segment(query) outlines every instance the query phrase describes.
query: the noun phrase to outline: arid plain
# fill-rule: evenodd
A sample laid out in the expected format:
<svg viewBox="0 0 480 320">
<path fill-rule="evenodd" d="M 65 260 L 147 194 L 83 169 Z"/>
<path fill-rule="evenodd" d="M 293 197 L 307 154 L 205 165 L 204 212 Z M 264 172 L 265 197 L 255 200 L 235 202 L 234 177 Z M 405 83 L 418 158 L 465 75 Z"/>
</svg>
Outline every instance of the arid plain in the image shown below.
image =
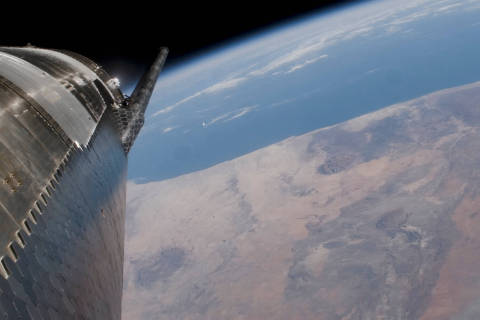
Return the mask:
<svg viewBox="0 0 480 320">
<path fill-rule="evenodd" d="M 438 319 L 480 319 L 480 82 L 440 91 L 408 102 L 397 104 L 346 122 L 286 140 L 216 166 L 169 180 L 128 186 L 123 317 L 127 319 Z"/>
</svg>

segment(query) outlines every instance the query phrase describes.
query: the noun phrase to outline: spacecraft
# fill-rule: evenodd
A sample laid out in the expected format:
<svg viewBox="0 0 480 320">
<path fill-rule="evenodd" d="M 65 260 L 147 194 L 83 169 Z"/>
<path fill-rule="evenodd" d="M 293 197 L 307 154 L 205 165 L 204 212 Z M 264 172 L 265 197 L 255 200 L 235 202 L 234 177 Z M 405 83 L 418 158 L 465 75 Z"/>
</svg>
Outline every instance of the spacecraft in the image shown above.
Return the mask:
<svg viewBox="0 0 480 320">
<path fill-rule="evenodd" d="M 127 156 L 144 122 L 144 114 L 157 79 L 168 53 L 167 48 L 161 48 L 157 57 L 138 83 L 130 97 L 123 96 L 117 81 L 96 63 L 85 57 L 69 51 L 53 50 L 28 46 L 24 47 L 0 47 L 0 317 L 11 319 L 120 319 L 121 315 Z"/>
</svg>

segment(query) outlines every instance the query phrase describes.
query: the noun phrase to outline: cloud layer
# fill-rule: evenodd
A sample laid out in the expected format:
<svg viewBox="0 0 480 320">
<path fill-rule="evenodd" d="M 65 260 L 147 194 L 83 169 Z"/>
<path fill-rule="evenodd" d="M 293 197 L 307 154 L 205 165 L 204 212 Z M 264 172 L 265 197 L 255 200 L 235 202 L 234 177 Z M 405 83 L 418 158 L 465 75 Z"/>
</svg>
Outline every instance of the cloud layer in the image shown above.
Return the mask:
<svg viewBox="0 0 480 320">
<path fill-rule="evenodd" d="M 256 77 L 262 77 L 281 74 L 287 75 L 327 58 L 326 50 L 333 45 L 341 41 L 345 41 L 372 33 L 382 31 L 387 35 L 401 31 L 404 25 L 431 15 L 447 14 L 453 10 L 468 10 L 478 8 L 480 0 L 451 1 L 409 0 L 402 1 L 390 0 L 372 2 L 333 14 L 307 19 L 300 23 L 278 27 L 276 31 L 271 32 L 241 43 L 219 52 L 178 72 L 169 79 L 165 79 L 159 90 L 178 90 L 183 87 L 184 83 L 193 79 L 197 79 L 201 86 L 201 79 L 205 79 L 208 71 L 208 79 L 221 79 L 169 105 L 162 108 L 154 113 L 154 117 L 167 114 L 199 97 L 217 94 L 224 91 L 233 89 Z M 214 118 L 208 123 L 213 123 L 220 120 Z M 231 72 L 226 74 L 224 70 Z"/>
</svg>

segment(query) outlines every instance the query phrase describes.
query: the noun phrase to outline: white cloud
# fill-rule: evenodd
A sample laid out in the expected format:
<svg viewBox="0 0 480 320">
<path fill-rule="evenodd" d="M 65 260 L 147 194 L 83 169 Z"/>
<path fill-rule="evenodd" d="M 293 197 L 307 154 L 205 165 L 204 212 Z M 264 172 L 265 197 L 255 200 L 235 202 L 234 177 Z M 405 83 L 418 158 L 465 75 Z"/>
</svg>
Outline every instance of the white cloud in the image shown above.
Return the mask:
<svg viewBox="0 0 480 320">
<path fill-rule="evenodd" d="M 177 128 L 177 126 L 173 126 L 175 127 L 168 127 L 163 129 L 162 131 L 163 133 L 167 133 Z"/>
<path fill-rule="evenodd" d="M 415 2 L 411 5 L 404 9 L 411 9 L 415 8 L 415 12 L 394 19 L 385 23 L 386 26 L 396 26 L 401 25 L 415 21 L 428 16 L 439 14 L 444 14 L 463 6 L 465 10 L 466 9 L 476 9 L 471 5 L 465 5 L 466 2 L 474 3 L 478 3 L 478 0 L 459 2 L 455 1 L 448 0 L 444 1 L 440 1 L 434 2 L 430 1 L 424 2 Z M 417 10 L 416 7 L 420 7 L 418 6 L 422 5 L 424 6 Z M 395 17 L 399 15 L 399 13 L 391 15 Z M 395 28 L 390 29 L 393 30 L 400 30 Z"/>
<path fill-rule="evenodd" d="M 386 0 L 382 1 L 373 1 L 359 7 L 344 10 L 338 14 L 325 15 L 321 19 L 313 17 L 295 25 L 287 25 L 280 27 L 274 32 L 256 37 L 225 50 L 221 50 L 202 60 L 178 71 L 165 80 L 157 92 L 174 91 L 182 87 L 183 83 L 192 79 L 197 79 L 200 84 L 206 77 L 224 79 L 186 97 L 157 111 L 154 116 L 167 113 L 203 95 L 216 94 L 225 90 L 232 89 L 255 77 L 267 75 L 278 75 L 282 73 L 292 73 L 314 62 L 315 56 L 326 57 L 323 53 L 325 49 L 337 43 L 370 33 L 374 30 L 385 30 L 388 34 L 403 32 L 407 23 L 418 20 L 427 16 L 447 13 L 459 7 L 470 10 L 476 7 L 480 0 L 465 0 L 461 2 L 453 0 L 442 1 L 420 0 Z M 233 61 L 241 61 L 246 65 L 242 68 L 229 68 L 235 70 L 235 74 L 223 75 L 222 70 L 227 70 Z"/>
<path fill-rule="evenodd" d="M 299 47 L 277 58 L 268 64 L 260 68 L 249 73 L 250 76 L 260 76 L 279 68 L 286 65 L 297 61 L 301 58 L 316 51 L 318 51 L 324 48 L 324 43 L 320 42 L 305 46 Z"/>
<path fill-rule="evenodd" d="M 449 11 L 451 9 L 455 8 L 462 5 L 460 4 L 462 3 L 455 3 L 453 4 L 447 5 L 437 9 L 436 11 L 438 12 Z"/>
<path fill-rule="evenodd" d="M 258 105 L 254 105 L 250 106 L 247 106 L 218 116 L 209 121 L 204 122 L 204 127 L 207 127 L 214 124 L 215 123 L 220 121 L 223 122 L 227 122 L 241 117 L 252 111 L 258 107 Z"/>
<path fill-rule="evenodd" d="M 239 77 L 241 78 L 236 78 L 222 81 L 205 89 L 200 92 L 205 93 L 210 93 L 208 94 L 216 93 L 220 91 L 238 86 L 238 85 L 246 80 L 246 78 L 244 77 Z"/>
<path fill-rule="evenodd" d="M 287 104 L 295 101 L 299 99 L 295 97 L 296 98 L 283 99 L 285 100 L 278 101 L 271 104 L 270 107 L 275 107 Z"/>
<path fill-rule="evenodd" d="M 225 120 L 225 122 L 233 120 L 241 117 L 252 111 L 258 107 L 257 105 L 255 105 L 246 107 L 240 109 L 240 112 L 237 113 L 231 117 L 229 119 Z"/>
<path fill-rule="evenodd" d="M 369 70 L 365 73 L 367 74 L 370 74 L 378 72 L 380 69 L 381 68 L 374 68 Z"/>
<path fill-rule="evenodd" d="M 169 112 L 181 105 L 198 97 L 204 94 L 214 94 L 226 89 L 232 88 L 238 85 L 247 79 L 244 77 L 240 77 L 238 78 L 228 79 L 219 82 L 213 85 L 195 93 L 183 99 L 156 112 L 152 115 L 155 117 L 161 114 Z"/>
<path fill-rule="evenodd" d="M 231 112 L 225 114 L 223 114 L 214 118 L 215 119 L 209 120 L 211 121 L 206 122 L 205 126 L 209 126 L 213 124 L 230 116 Z"/>
<path fill-rule="evenodd" d="M 286 74 L 294 72 L 301 69 L 307 65 L 308 64 L 307 62 L 302 64 L 301 64 L 293 66 L 293 67 L 286 72 L 285 72 Z"/>
<path fill-rule="evenodd" d="M 170 112 L 171 111 L 180 105 L 189 101 L 200 95 L 200 94 L 198 91 L 197 93 L 181 100 L 176 103 L 161 109 L 153 114 L 153 117 L 155 117 L 161 114 Z"/>
<path fill-rule="evenodd" d="M 327 58 L 328 56 L 329 55 L 325 54 L 318 57 L 311 59 L 309 59 L 300 64 L 298 64 L 292 67 L 287 71 L 284 73 L 288 74 L 296 71 L 303 68 L 308 65 L 313 63 L 321 59 Z"/>
<path fill-rule="evenodd" d="M 345 33 L 345 34 L 342 38 L 342 40 L 347 40 L 352 39 L 361 35 L 367 34 L 369 32 L 374 28 L 371 26 L 365 26 L 359 28 Z"/>
<path fill-rule="evenodd" d="M 388 23 L 388 25 L 392 25 L 394 26 L 412 22 L 417 20 L 430 14 L 428 13 L 430 12 L 423 11 L 421 12 L 416 12 L 412 14 L 399 18 L 395 19 L 392 21 Z"/>
<path fill-rule="evenodd" d="M 173 104 L 163 108 L 153 114 L 154 118 L 159 115 L 170 112 L 179 106 L 188 102 L 204 94 L 214 94 L 227 89 L 233 88 L 249 79 L 249 78 L 262 75 L 298 60 L 306 55 L 310 54 L 323 48 L 323 43 L 316 43 L 301 47 L 300 47 L 277 58 L 265 66 L 249 72 L 247 75 L 221 81 L 195 93 Z M 289 72 L 295 71 L 303 67 L 320 59 L 328 57 L 325 54 L 318 57 L 307 60 L 303 65 L 294 66 L 295 69 Z M 252 68 L 253 66 L 248 67 Z"/>
</svg>

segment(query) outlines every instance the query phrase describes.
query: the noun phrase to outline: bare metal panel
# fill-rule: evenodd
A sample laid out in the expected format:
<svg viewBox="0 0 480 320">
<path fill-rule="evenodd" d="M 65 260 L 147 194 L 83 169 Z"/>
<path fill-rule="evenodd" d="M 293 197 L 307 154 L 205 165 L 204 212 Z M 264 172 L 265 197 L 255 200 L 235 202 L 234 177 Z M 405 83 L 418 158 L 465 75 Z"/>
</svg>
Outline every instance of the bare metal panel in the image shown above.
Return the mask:
<svg viewBox="0 0 480 320">
<path fill-rule="evenodd" d="M 7 319 L 98 319 L 113 320 L 120 319 L 123 269 L 123 250 L 125 199 L 126 158 L 114 123 L 104 115 L 87 149 L 74 152 L 66 163 L 56 189 L 48 199 L 48 204 L 43 209 L 43 215 L 36 215 L 37 223 L 30 222 L 31 234 L 21 233 L 25 243 L 23 248 L 13 241 L 13 246 L 17 257 L 15 263 L 10 254 L 4 257 L 0 266 L 0 273 L 5 265 L 8 270 L 7 280 L 0 276 L 0 317 Z M 0 220 L 7 230 L 11 230 L 16 225 L 0 207 Z M 0 242 L 3 236 L 0 232 Z"/>
<path fill-rule="evenodd" d="M 9 87 L 0 79 L 0 102 L 3 106 L 2 109 L 3 115 L 13 117 L 32 137 L 30 138 L 43 148 L 43 152 L 49 155 L 49 156 L 54 162 L 56 167 L 60 164 L 68 150 L 69 146 L 62 138 L 60 134 L 32 105 Z"/>
<path fill-rule="evenodd" d="M 1 223 L 0 242 L 5 249 L 6 249 L 9 244 L 14 240 L 16 236 L 16 232 L 21 228 L 20 226 L 2 205 L 0 205 L 0 219 Z M 7 250 L 3 250 L 5 255 Z M 0 281 L 4 279 L 0 279 Z M 1 269 L 0 272 L 1 275 Z"/>
<path fill-rule="evenodd" d="M 103 84 L 105 84 L 111 80 L 112 78 L 102 67 L 94 62 L 88 58 L 77 53 L 66 50 L 55 50 L 67 55 L 77 60 L 82 63 L 95 73 L 101 79 Z M 113 95 L 115 103 L 119 105 L 124 101 L 124 96 L 119 87 L 109 87 L 110 94 Z"/>
<path fill-rule="evenodd" d="M 0 256 L 5 256 L 9 254 L 8 246 L 12 241 L 16 241 L 15 234 L 21 228 L 26 228 L 24 222 L 28 217 L 29 212 L 41 198 L 58 167 L 61 163 L 69 149 L 61 137 L 35 109 L 24 99 L 2 82 L 0 82 L 0 212 Z"/>
<path fill-rule="evenodd" d="M 96 121 L 98 121 L 108 105 L 102 96 L 106 94 L 110 101 L 114 100 L 112 95 L 109 91 L 99 94 L 95 81 L 101 81 L 95 72 L 79 61 L 67 55 L 57 51 L 28 47 L 2 47 L 0 50 L 29 62 L 49 74 L 56 79 L 80 101 Z"/>
<path fill-rule="evenodd" d="M 50 75 L 33 65 L 21 59 L 4 52 L 0 52 L 0 75 L 6 78 L 24 91 L 41 105 L 45 110 L 59 125 L 65 132 L 71 140 L 81 145 L 86 146 L 96 127 L 96 122 L 82 104 L 64 87 Z"/>
<path fill-rule="evenodd" d="M 81 56 L 36 48 L 0 48 L 0 318 L 17 319 L 120 319 L 123 273 L 123 252 L 125 205 L 126 154 L 143 124 L 143 115 L 157 77 L 166 56 L 165 49 L 140 82 L 130 104 L 125 103 L 123 95 L 115 85 L 105 85 L 110 78 L 98 65 Z M 129 139 L 121 140 L 126 127 Z"/>
<path fill-rule="evenodd" d="M 0 203 L 19 224 L 25 218 L 28 211 L 35 203 L 37 195 L 41 193 L 42 187 L 25 165 L 19 161 L 16 156 L 15 152 L 0 142 L 0 176 L 2 180 L 0 184 Z M 0 243 L 0 254 L 4 254 L 6 243 Z M 1 229 L 3 231 L 3 224 Z"/>
</svg>

